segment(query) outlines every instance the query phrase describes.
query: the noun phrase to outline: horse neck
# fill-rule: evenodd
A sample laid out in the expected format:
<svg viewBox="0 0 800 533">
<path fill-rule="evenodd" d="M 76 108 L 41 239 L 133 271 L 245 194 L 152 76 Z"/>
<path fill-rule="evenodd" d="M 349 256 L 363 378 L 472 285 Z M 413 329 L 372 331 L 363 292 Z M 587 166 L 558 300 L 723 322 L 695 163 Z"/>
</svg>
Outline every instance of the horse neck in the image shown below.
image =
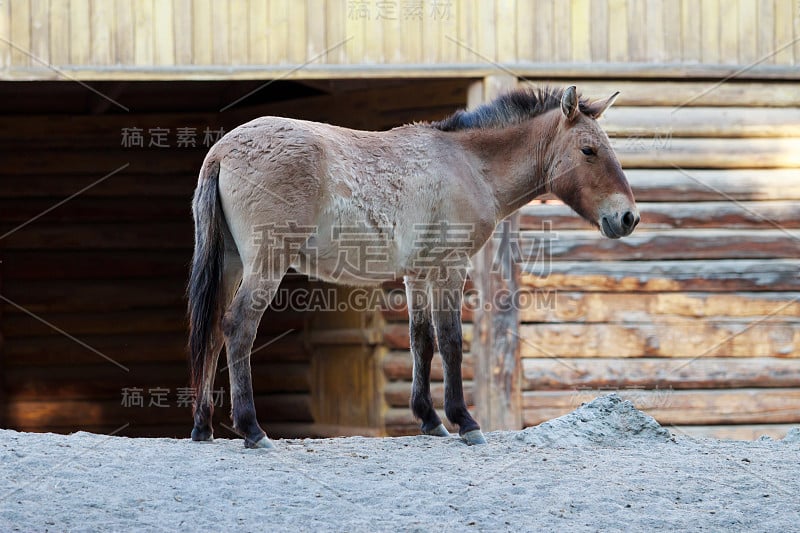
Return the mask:
<svg viewBox="0 0 800 533">
<path fill-rule="evenodd" d="M 549 112 L 518 124 L 503 128 L 480 130 L 469 130 L 465 145 L 480 161 L 483 178 L 493 191 L 498 212 L 498 220 L 503 219 L 535 198 L 546 193 L 546 178 L 552 158 L 550 154 L 550 142 L 555 134 L 557 125 L 557 114 Z"/>
</svg>

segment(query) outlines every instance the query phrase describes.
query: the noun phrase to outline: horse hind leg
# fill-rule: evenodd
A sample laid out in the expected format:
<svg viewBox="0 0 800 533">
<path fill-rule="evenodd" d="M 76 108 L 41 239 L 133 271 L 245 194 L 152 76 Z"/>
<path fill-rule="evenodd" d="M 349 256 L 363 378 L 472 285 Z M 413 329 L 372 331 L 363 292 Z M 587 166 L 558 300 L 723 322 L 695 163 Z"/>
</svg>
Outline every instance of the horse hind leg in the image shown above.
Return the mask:
<svg viewBox="0 0 800 533">
<path fill-rule="evenodd" d="M 242 264 L 236 252 L 226 251 L 222 277 L 220 305 L 218 312 L 219 318 L 216 322 L 212 336 L 211 345 L 207 353 L 203 368 L 202 380 L 195 399 L 194 426 L 191 435 L 193 441 L 213 441 L 213 429 L 212 422 L 214 406 L 213 399 L 213 391 L 214 379 L 220 353 L 224 344 L 221 323 L 221 316 L 230 303 L 242 277 Z"/>
<path fill-rule="evenodd" d="M 409 313 L 409 327 L 411 351 L 413 356 L 413 376 L 411 400 L 411 408 L 413 413 L 421 422 L 421 430 L 423 434 L 435 436 L 449 436 L 448 432 L 434 408 L 430 391 L 430 383 L 431 363 L 434 352 L 434 332 L 427 290 L 423 285 L 406 278 L 406 289 Z"/>
<path fill-rule="evenodd" d="M 257 273 L 251 273 L 246 275 L 229 308 L 223 317 L 222 326 L 226 349 L 230 381 L 233 429 L 244 438 L 246 448 L 273 448 L 272 443 L 257 421 L 253 392 L 251 366 L 250 362 L 251 352 L 259 324 L 263 314 L 277 291 L 282 276 L 269 277 L 265 278 Z"/>
</svg>

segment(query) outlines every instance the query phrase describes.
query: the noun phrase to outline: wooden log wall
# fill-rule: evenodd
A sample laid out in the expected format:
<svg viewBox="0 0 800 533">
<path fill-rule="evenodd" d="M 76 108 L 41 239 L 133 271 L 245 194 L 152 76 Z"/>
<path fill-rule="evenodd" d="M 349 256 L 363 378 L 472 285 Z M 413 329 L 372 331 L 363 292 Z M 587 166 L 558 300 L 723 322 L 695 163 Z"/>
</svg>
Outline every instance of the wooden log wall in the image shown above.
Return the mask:
<svg viewBox="0 0 800 533">
<path fill-rule="evenodd" d="M 800 420 L 800 251 L 800 135 L 797 129 L 800 85 L 729 82 L 700 95 L 694 82 L 577 82 L 586 96 L 602 97 L 614 90 L 623 90 L 617 102 L 600 123 L 607 129 L 634 191 L 643 219 L 633 236 L 617 241 L 604 239 L 557 201 L 527 205 L 521 213 L 521 249 L 535 258 L 547 238 L 550 252 L 523 266 L 521 320 L 524 424 L 533 425 L 566 412 L 602 393 L 616 391 L 679 433 L 751 439 L 761 434 L 779 436 Z M 542 224 L 552 224 L 549 236 Z"/>
<path fill-rule="evenodd" d="M 14 111 L 27 113 L 0 115 L 0 141 L 4 153 L 0 179 L 0 287 L 1 303 L 0 388 L 5 397 L 0 414 L 3 426 L 20 430 L 67 432 L 81 430 L 136 435 L 185 437 L 191 428 L 190 407 L 178 397 L 187 385 L 185 304 L 184 292 L 193 243 L 190 200 L 205 151 L 203 130 L 229 129 L 257 115 L 276 114 L 323 120 L 348 126 L 381 129 L 407 121 L 435 119 L 463 104 L 467 95 L 465 82 L 441 80 L 430 85 L 411 81 L 382 82 L 369 89 L 363 83 L 315 84 L 316 97 L 292 97 L 292 92 L 307 93 L 311 88 L 289 86 L 281 103 L 265 103 L 220 113 L 221 105 L 252 89 L 249 85 L 201 83 L 174 85 L 132 84 L 118 87 L 117 99 L 132 108 L 132 113 L 95 113 L 104 104 L 75 84 L 36 85 Z M 252 359 L 257 408 L 261 422 L 276 437 L 339 435 L 347 421 L 333 420 L 319 409 L 334 392 L 316 386 L 321 374 L 312 359 L 349 347 L 319 335 L 325 319 L 292 309 L 266 313 L 257 337 Z M 229 423 L 228 373 L 221 369 L 214 389 L 224 389 L 215 419 L 217 435 L 232 436 L 219 422 Z M 122 147 L 122 129 L 142 128 L 145 147 Z M 196 128 L 196 147 L 177 145 L 178 128 Z M 168 130 L 166 148 L 148 147 L 154 127 Z M 282 290 L 309 290 L 309 281 L 297 276 L 285 280 Z M 375 382 L 365 384 L 364 395 L 379 391 Z M 361 426 L 377 425 L 374 415 Z M 183 110 L 166 113 L 159 106 Z"/>
<path fill-rule="evenodd" d="M 228 77 L 267 79 L 280 75 L 295 78 L 375 75 L 393 77 L 414 72 L 423 76 L 482 76 L 495 72 L 494 62 L 510 66 L 523 75 L 555 69 L 574 75 L 576 65 L 602 76 L 612 68 L 632 76 L 676 75 L 687 71 L 703 77 L 712 72 L 721 77 L 737 69 L 708 68 L 748 65 L 748 72 L 796 77 L 788 67 L 800 63 L 800 8 L 795 0 L 564 0 L 459 0 L 414 2 L 366 0 L 140 0 L 130 1 L 90 0 L 11 0 L 0 3 L 0 77 L 7 79 L 174 79 Z"/>
</svg>

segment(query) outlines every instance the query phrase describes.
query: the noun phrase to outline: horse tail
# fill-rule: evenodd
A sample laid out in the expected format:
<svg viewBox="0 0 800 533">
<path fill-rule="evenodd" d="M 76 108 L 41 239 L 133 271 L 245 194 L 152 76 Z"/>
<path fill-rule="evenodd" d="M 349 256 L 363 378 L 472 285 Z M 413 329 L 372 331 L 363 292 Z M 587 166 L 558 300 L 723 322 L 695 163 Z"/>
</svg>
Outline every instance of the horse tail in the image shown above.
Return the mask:
<svg viewBox="0 0 800 533">
<path fill-rule="evenodd" d="M 202 392 L 206 364 L 210 362 L 213 337 L 221 316 L 221 305 L 220 294 L 224 262 L 223 217 L 218 191 L 218 181 L 220 169 L 220 162 L 212 160 L 204 163 L 193 199 L 192 208 L 195 227 L 195 243 L 188 289 L 188 309 L 190 332 L 188 349 L 191 381 L 198 398 Z"/>
</svg>

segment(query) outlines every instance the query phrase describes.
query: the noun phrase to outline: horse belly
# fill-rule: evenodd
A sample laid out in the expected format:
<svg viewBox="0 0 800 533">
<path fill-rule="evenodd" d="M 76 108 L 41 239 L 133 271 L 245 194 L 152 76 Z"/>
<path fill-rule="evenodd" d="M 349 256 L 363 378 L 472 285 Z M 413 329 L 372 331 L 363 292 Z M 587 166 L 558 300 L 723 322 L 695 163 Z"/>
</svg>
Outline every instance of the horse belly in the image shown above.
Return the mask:
<svg viewBox="0 0 800 533">
<path fill-rule="evenodd" d="M 295 269 L 311 277 L 334 283 L 357 286 L 374 286 L 383 282 L 401 279 L 405 272 L 405 254 L 394 224 L 385 220 L 378 223 L 373 219 L 355 210 L 339 210 L 335 215 L 330 212 L 320 218 L 314 232 L 309 238 L 300 253 Z"/>
</svg>

